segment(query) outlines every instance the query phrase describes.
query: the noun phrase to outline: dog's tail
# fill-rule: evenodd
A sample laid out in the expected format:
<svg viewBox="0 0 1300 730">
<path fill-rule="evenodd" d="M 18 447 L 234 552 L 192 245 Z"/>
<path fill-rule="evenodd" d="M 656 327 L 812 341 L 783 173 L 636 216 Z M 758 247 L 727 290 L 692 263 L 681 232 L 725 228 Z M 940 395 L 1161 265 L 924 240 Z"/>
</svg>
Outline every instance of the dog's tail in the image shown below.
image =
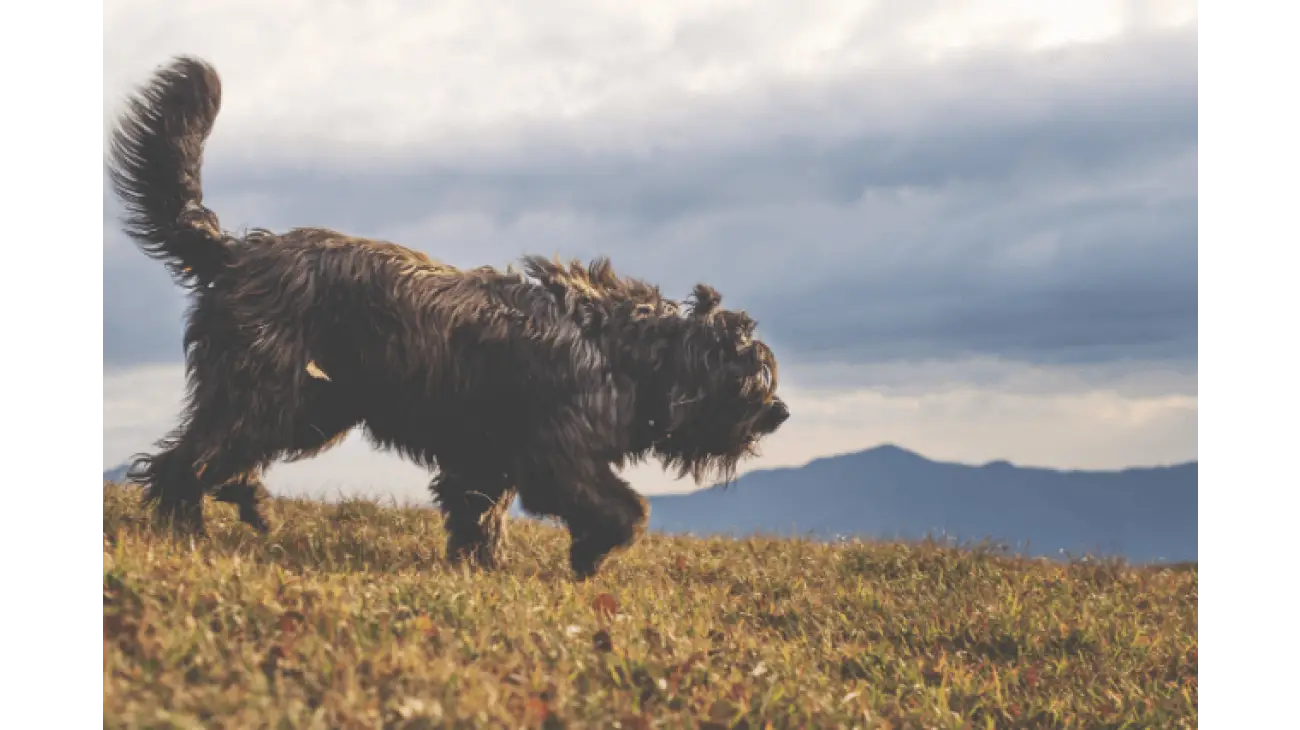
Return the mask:
<svg viewBox="0 0 1300 730">
<path fill-rule="evenodd" d="M 127 108 L 112 135 L 109 147 L 108 175 L 115 192 L 125 205 L 124 230 L 148 256 L 163 262 L 180 285 L 191 288 L 209 285 L 226 263 L 229 252 L 217 216 L 202 205 L 201 167 L 205 142 L 210 133 L 221 104 L 221 82 L 213 67 L 195 58 L 181 56 L 155 74 L 152 80 L 127 100 Z"/>
</svg>

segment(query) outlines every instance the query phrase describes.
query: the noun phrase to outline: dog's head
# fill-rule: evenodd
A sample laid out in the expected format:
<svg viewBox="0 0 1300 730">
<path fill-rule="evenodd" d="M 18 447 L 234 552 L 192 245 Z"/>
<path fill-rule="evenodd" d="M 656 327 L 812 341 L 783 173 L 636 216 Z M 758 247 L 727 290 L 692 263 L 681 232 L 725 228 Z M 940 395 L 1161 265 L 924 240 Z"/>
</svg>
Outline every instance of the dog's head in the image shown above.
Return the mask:
<svg viewBox="0 0 1300 730">
<path fill-rule="evenodd" d="M 608 261 L 600 259 L 585 267 L 576 261 L 567 266 L 538 257 L 525 259 L 525 269 L 580 321 L 585 333 L 597 341 L 617 374 L 632 384 L 636 391 L 635 412 L 631 414 L 627 457 L 653 456 L 681 475 L 690 474 L 699 482 L 712 475 L 730 480 L 740 460 L 755 453 L 759 439 L 775 431 L 789 416 L 788 406 L 777 396 L 777 362 L 769 346 L 753 337 L 756 324 L 746 313 L 722 308 L 720 294 L 708 285 L 697 285 L 686 308 L 663 296 L 658 288 L 639 280 L 617 275 Z"/>
<path fill-rule="evenodd" d="M 719 292 L 705 284 L 696 285 L 683 317 L 677 318 L 669 349 L 671 356 L 659 366 L 667 377 L 660 379 L 658 407 L 667 420 L 651 451 L 667 468 L 675 468 L 680 475 L 691 474 L 698 483 L 712 475 L 730 481 L 740 460 L 756 454 L 759 440 L 777 430 L 791 415 L 785 402 L 777 396 L 778 364 L 770 347 L 753 336 L 757 323 L 744 312 L 723 309 Z"/>
</svg>

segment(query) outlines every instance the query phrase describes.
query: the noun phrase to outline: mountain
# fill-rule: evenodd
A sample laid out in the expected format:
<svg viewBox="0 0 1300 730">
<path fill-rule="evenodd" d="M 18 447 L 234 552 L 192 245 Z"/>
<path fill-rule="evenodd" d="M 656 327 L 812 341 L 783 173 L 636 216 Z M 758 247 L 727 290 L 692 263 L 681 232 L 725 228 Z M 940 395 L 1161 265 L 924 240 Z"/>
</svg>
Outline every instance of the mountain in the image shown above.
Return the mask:
<svg viewBox="0 0 1300 730">
<path fill-rule="evenodd" d="M 103 472 L 103 479 L 106 481 L 117 482 L 121 482 L 125 480 L 129 465 L 125 464 L 121 464 Z"/>
<path fill-rule="evenodd" d="M 689 494 L 651 497 L 651 529 L 669 533 L 801 535 L 825 539 L 854 536 L 881 539 L 920 539 L 928 534 L 963 541 L 991 538 L 1024 555 L 1060 557 L 1062 553 L 1122 556 L 1131 562 L 1197 560 L 1198 464 L 1106 471 L 1067 471 L 1019 467 L 1002 460 L 978 466 L 933 461 L 905 449 L 888 445 L 860 452 L 819 459 L 801 467 L 750 472 L 732 483 Z"/>
</svg>

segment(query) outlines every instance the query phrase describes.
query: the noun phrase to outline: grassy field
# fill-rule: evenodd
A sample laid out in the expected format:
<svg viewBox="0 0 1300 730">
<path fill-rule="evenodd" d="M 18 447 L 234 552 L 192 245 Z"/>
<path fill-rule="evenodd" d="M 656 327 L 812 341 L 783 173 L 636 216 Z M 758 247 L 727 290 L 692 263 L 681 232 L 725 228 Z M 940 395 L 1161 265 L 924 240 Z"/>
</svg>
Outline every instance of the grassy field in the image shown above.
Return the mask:
<svg viewBox="0 0 1300 730">
<path fill-rule="evenodd" d="M 263 538 L 236 522 L 232 507 L 208 503 L 209 539 L 180 542 L 150 528 L 135 489 L 104 485 L 104 727 L 355 728 L 515 727 L 576 728 L 722 727 L 775 728 L 1195 727 L 1197 722 L 1197 574 L 1196 567 L 1148 569 L 1096 562 L 1054 563 L 1013 559 L 989 550 L 894 544 L 825 544 L 781 539 L 687 539 L 651 535 L 585 585 L 569 579 L 564 531 L 528 521 L 512 522 L 507 566 L 489 574 L 447 568 L 441 561 L 444 537 L 435 511 L 354 501 L 333 504 L 280 499 L 270 508 L 277 527 Z"/>
</svg>

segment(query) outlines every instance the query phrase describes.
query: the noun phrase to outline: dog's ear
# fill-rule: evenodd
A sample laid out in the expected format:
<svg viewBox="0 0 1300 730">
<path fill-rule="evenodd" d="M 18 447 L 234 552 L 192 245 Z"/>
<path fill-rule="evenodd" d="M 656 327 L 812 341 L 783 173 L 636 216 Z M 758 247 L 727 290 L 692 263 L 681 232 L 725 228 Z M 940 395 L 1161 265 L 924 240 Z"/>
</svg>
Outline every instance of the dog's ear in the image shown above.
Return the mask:
<svg viewBox="0 0 1300 730">
<path fill-rule="evenodd" d="M 715 311 L 721 302 L 721 295 L 717 290 L 703 283 L 695 284 L 690 299 L 690 308 L 692 317 L 705 318 Z"/>
</svg>

